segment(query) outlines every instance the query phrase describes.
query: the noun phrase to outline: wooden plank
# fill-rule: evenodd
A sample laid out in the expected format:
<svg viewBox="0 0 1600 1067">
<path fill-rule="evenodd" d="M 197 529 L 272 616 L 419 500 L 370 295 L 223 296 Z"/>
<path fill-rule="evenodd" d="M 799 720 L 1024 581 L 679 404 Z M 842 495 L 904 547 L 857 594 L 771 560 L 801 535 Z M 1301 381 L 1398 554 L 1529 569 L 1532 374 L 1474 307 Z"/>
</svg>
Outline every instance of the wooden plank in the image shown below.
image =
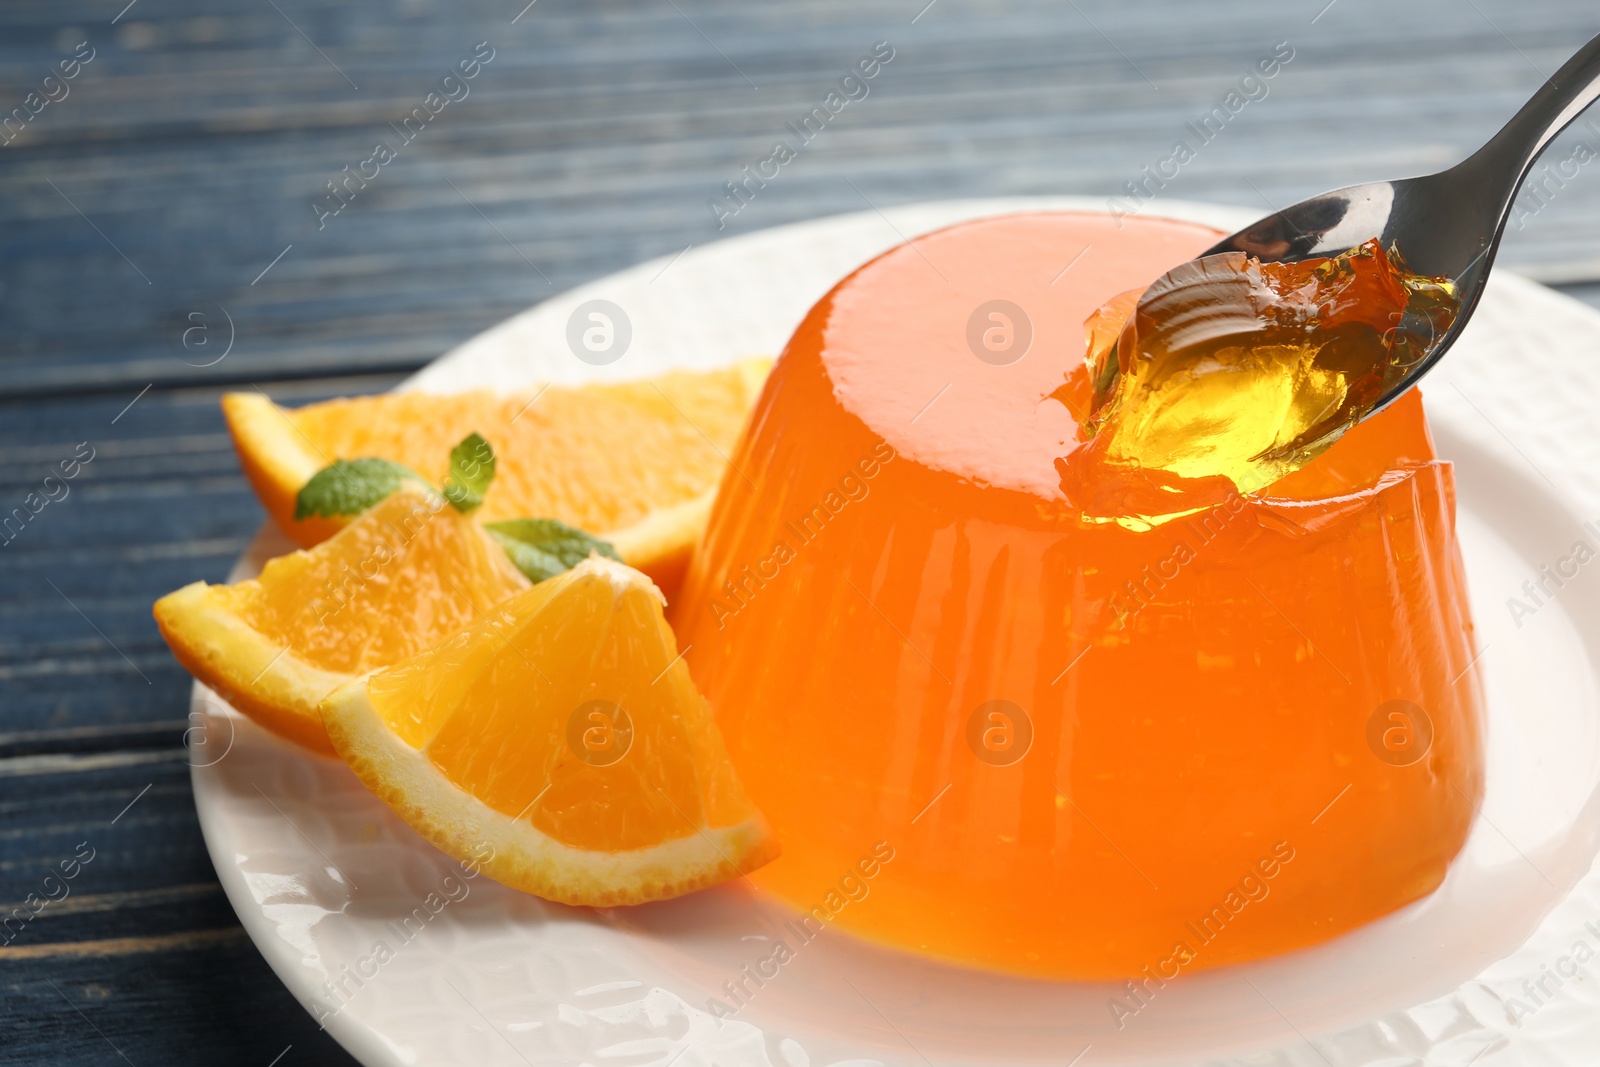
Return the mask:
<svg viewBox="0 0 1600 1067">
<path fill-rule="evenodd" d="M 0 948 L 0 964 L 25 960 L 44 960 L 59 961 L 87 957 L 104 957 L 151 954 L 155 952 L 182 951 L 219 945 L 235 945 L 248 942 L 248 936 L 241 927 L 190 931 L 165 935 L 59 942 L 33 946 Z"/>
<path fill-rule="evenodd" d="M 1583 284 L 1559 286 L 1555 288 L 1567 295 L 1600 309 L 1600 283 Z"/>
<path fill-rule="evenodd" d="M 240 1064 L 269 1067 L 279 1055 L 278 1067 L 355 1064 L 292 998 L 238 927 L 188 933 L 184 942 L 152 943 L 146 951 L 122 953 L 55 954 L 0 962 L 5 976 L 6 1040 L 0 1048 L 0 1063 L 104 1066 L 110 1064 Z"/>
</svg>

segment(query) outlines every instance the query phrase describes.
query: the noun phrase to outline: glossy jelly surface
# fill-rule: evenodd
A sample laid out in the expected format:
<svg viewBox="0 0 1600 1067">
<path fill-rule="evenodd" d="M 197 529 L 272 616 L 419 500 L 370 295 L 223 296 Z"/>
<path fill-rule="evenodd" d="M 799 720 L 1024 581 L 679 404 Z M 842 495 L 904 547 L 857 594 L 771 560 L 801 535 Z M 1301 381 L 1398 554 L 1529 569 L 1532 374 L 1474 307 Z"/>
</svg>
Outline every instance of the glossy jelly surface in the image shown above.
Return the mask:
<svg viewBox="0 0 1600 1067">
<path fill-rule="evenodd" d="M 1071 408 L 1054 396 L 1085 361 L 1084 321 L 1116 294 L 1140 287 L 1215 242 L 1213 231 L 1168 220 L 1039 213 L 976 221 L 915 239 L 858 269 L 810 311 L 777 364 L 740 443 L 672 618 L 695 680 L 712 704 L 737 769 L 785 849 L 755 880 L 799 910 L 806 930 L 830 926 L 953 962 L 1037 976 L 1152 980 L 1310 945 L 1382 915 L 1435 889 L 1464 840 L 1483 786 L 1479 696 L 1448 464 L 1437 460 L 1415 392 L 1351 431 L 1316 460 L 1270 488 L 1146 530 L 1083 522 L 1063 494 L 1056 461 L 1084 446 Z"/>
</svg>

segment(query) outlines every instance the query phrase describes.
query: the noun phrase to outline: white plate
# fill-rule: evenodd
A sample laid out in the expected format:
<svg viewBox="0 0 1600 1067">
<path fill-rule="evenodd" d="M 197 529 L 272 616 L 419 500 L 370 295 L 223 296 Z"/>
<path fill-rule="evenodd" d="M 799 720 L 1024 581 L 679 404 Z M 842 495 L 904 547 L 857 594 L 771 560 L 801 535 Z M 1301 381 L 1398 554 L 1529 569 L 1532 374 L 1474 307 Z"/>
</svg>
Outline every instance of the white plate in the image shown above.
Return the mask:
<svg viewBox="0 0 1600 1067">
<path fill-rule="evenodd" d="M 1113 986 L 1002 979 L 868 946 L 834 930 L 803 946 L 734 1018 L 715 1018 L 707 1008 L 744 966 L 770 955 L 786 912 L 739 884 L 658 905 L 600 913 L 548 904 L 462 873 L 399 821 L 339 763 L 306 755 L 256 728 L 197 685 L 192 778 L 202 826 L 221 881 L 250 936 L 293 994 L 364 1064 L 551 1064 L 809 1067 L 831 1064 L 1083 1064 L 1240 1062 L 1308 1065 L 1595 1064 L 1600 1054 L 1600 902 L 1600 731 L 1594 653 L 1600 649 L 1600 606 L 1588 565 L 1532 613 L 1515 619 L 1508 602 L 1582 540 L 1600 550 L 1600 479 L 1600 313 L 1501 272 L 1458 346 L 1425 387 L 1440 448 L 1457 463 L 1461 535 L 1478 626 L 1489 713 L 1489 779 L 1482 814 L 1443 887 L 1427 900 L 1316 949 L 1175 981 L 1119 1031 L 1107 1006 Z M 641 377 L 672 367 L 715 367 L 752 353 L 776 353 L 808 307 L 850 269 L 904 238 L 963 219 L 1025 209 L 1102 210 L 1101 201 L 1051 198 L 936 203 L 832 218 L 753 234 L 642 265 L 552 299 L 476 337 L 415 376 L 409 387 L 436 390 Z M 619 360 L 599 367 L 575 358 L 565 339 L 573 309 L 597 298 L 626 309 L 632 340 Z M 1169 202 L 1161 213 L 1231 228 L 1249 219 L 1236 210 Z M 265 531 L 235 577 L 287 546 Z"/>
</svg>

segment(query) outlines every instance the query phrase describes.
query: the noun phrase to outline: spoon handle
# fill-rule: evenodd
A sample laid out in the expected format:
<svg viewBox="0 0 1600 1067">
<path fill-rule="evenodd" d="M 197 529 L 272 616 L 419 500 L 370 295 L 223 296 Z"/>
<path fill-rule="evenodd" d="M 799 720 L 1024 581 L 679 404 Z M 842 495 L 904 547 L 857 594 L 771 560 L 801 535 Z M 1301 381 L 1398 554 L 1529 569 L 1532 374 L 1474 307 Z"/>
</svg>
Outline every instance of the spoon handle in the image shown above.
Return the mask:
<svg viewBox="0 0 1600 1067">
<path fill-rule="evenodd" d="M 1518 188 L 1539 155 L 1552 140 L 1600 96 L 1600 35 L 1588 42 L 1557 71 L 1489 142 L 1460 165 L 1460 170 L 1479 172 L 1499 185 L 1504 211 L 1508 210 Z"/>
</svg>

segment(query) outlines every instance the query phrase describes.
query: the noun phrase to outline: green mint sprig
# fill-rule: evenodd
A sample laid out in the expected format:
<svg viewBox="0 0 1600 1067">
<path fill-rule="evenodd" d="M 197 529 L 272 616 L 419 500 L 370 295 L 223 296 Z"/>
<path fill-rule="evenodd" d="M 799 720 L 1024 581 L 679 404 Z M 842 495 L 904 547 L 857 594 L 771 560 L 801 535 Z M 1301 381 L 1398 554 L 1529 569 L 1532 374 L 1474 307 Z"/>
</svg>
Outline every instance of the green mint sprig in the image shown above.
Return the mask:
<svg viewBox="0 0 1600 1067">
<path fill-rule="evenodd" d="M 407 466 L 374 456 L 349 460 L 339 460 L 317 472 L 297 494 L 294 518 L 298 521 L 310 517 L 331 517 L 357 515 L 376 505 L 396 490 L 407 480 L 427 486 L 427 480 Z"/>
<path fill-rule="evenodd" d="M 611 544 L 596 538 L 582 530 L 553 519 L 524 518 L 485 524 L 484 528 L 500 544 L 514 564 L 530 581 L 537 583 L 565 572 L 595 553 L 620 562 L 621 558 Z"/>
<path fill-rule="evenodd" d="M 493 449 L 481 435 L 475 432 L 468 435 L 451 450 L 448 476 L 442 489 L 446 499 L 460 512 L 468 514 L 480 506 L 496 472 L 496 459 Z"/>
<path fill-rule="evenodd" d="M 375 456 L 337 461 L 316 473 L 297 494 L 295 520 L 314 516 L 335 517 L 359 515 L 382 501 L 407 481 L 433 488 L 420 474 L 399 463 Z M 523 518 L 484 524 L 484 528 L 530 582 L 538 583 L 567 571 L 594 553 L 621 562 L 614 547 L 582 530 L 550 518 Z M 496 457 L 490 442 L 474 431 L 452 449 L 442 496 L 460 513 L 469 514 L 481 506 L 496 473 Z"/>
</svg>

